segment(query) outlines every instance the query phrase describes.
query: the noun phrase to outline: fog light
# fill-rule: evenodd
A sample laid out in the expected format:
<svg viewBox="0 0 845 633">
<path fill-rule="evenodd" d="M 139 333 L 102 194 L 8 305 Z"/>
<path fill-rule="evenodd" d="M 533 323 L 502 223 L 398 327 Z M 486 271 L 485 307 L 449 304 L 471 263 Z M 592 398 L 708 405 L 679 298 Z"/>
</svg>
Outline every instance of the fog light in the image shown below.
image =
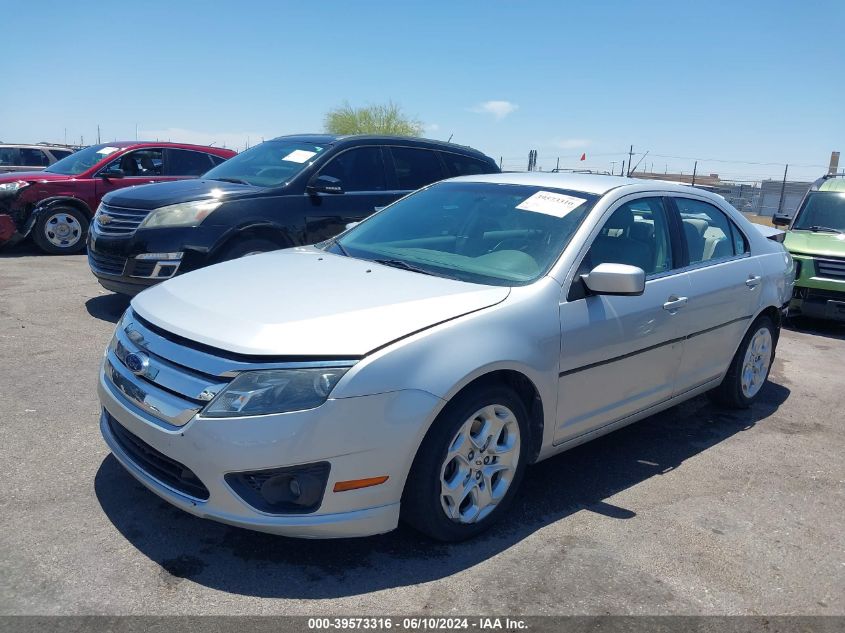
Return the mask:
<svg viewBox="0 0 845 633">
<path fill-rule="evenodd" d="M 274 514 L 308 513 L 318 509 L 324 494 L 330 469 L 328 461 L 313 464 L 239 473 L 230 473 L 225 476 L 225 480 L 235 493 L 251 506 L 263 512 Z"/>
</svg>

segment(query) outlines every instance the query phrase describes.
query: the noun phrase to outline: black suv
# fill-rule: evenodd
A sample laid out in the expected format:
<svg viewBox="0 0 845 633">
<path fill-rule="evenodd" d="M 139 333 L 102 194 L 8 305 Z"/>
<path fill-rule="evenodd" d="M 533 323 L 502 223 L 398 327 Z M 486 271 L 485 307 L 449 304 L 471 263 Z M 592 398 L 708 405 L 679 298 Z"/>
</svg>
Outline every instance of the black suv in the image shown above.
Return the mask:
<svg viewBox="0 0 845 633">
<path fill-rule="evenodd" d="M 255 146 L 207 172 L 201 179 L 140 186 L 117 191 L 104 197 L 91 224 L 88 240 L 89 265 L 103 287 L 120 293 L 134 294 L 175 274 L 246 255 L 323 241 L 408 193 L 433 182 L 454 176 L 491 173 L 500 171 L 493 159 L 473 149 L 444 142 L 405 137 L 365 136 L 296 135 L 280 137 Z"/>
</svg>

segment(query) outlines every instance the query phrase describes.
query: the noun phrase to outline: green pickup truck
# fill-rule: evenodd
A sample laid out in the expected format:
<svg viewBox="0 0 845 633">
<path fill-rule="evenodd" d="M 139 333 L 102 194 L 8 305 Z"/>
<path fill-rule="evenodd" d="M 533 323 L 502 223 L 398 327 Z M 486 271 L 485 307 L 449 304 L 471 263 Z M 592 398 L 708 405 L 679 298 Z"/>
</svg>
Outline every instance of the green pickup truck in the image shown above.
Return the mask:
<svg viewBox="0 0 845 633">
<path fill-rule="evenodd" d="M 827 175 L 816 181 L 807 193 L 793 219 L 777 215 L 772 219 L 775 225 L 788 226 L 784 244 L 794 259 L 796 268 L 794 292 L 789 308 L 790 315 L 799 315 L 845 322 L 845 174 Z"/>
</svg>

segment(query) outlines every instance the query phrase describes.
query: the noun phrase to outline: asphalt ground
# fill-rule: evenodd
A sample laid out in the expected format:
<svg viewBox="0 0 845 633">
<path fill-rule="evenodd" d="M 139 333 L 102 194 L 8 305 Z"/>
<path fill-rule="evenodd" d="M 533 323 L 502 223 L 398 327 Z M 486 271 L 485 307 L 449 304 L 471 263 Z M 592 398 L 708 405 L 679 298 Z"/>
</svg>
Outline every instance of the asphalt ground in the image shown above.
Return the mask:
<svg viewBox="0 0 845 633">
<path fill-rule="evenodd" d="M 99 434 L 95 384 L 98 362 L 127 301 L 102 289 L 89 272 L 84 256 L 48 257 L 26 246 L 0 253 L 0 614 L 722 614 L 845 614 L 845 326 L 810 322 L 783 332 L 773 373 L 757 406 L 745 412 L 721 411 L 701 397 L 530 468 L 510 518 L 479 539 L 458 545 L 434 544 L 405 527 L 387 535 L 348 541 L 298 541 L 246 531 L 195 518 L 169 506 L 134 481 L 111 456 Z"/>
</svg>

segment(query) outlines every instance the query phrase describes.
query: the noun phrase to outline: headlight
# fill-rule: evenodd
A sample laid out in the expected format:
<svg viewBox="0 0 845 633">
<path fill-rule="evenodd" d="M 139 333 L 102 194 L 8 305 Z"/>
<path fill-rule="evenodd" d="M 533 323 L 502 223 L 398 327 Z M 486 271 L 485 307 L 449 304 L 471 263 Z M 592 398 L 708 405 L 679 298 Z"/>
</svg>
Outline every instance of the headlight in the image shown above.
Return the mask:
<svg viewBox="0 0 845 633">
<path fill-rule="evenodd" d="M 314 408 L 324 403 L 335 386 L 349 368 L 312 368 L 248 371 L 240 374 L 206 406 L 201 414 L 206 417 L 232 417 L 251 416 L 296 411 Z"/>
<path fill-rule="evenodd" d="M 31 183 L 21 180 L 0 184 L 0 195 L 5 194 L 12 194 L 16 193 L 21 189 L 27 187 Z"/>
<path fill-rule="evenodd" d="M 223 203 L 218 200 L 209 200 L 205 201 L 195 201 L 170 205 L 156 209 L 143 220 L 138 228 L 151 228 L 185 226 L 197 226 L 211 213 Z"/>
</svg>

